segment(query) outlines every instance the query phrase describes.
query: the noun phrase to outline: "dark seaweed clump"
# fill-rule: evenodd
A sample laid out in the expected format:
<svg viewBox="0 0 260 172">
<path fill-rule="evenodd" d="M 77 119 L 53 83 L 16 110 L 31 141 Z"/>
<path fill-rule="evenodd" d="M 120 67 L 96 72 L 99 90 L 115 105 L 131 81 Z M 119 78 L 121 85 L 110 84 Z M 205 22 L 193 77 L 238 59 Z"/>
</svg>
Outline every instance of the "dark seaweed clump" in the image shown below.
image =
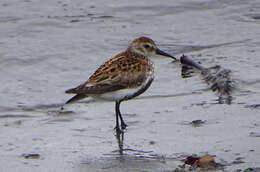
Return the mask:
<svg viewBox="0 0 260 172">
<path fill-rule="evenodd" d="M 224 68 L 219 65 L 216 65 L 212 67 L 208 68 L 206 68 L 195 62 L 186 56 L 184 54 L 182 57 L 181 55 L 180 61 L 182 64 L 194 67 L 200 70 L 204 81 L 208 84 L 211 90 L 218 93 L 218 101 L 219 103 L 223 103 L 230 104 L 232 100 L 232 91 L 234 90 L 235 86 L 234 81 L 232 81 L 231 74 L 231 70 L 227 69 Z"/>
<path fill-rule="evenodd" d="M 218 65 L 218 66 L 211 67 L 201 71 L 203 78 L 210 87 L 211 90 L 218 93 L 219 99 L 219 103 L 225 103 L 230 104 L 232 99 L 232 91 L 233 91 L 235 86 L 234 83 L 231 78 L 231 70 L 222 68 L 222 67 Z"/>
</svg>

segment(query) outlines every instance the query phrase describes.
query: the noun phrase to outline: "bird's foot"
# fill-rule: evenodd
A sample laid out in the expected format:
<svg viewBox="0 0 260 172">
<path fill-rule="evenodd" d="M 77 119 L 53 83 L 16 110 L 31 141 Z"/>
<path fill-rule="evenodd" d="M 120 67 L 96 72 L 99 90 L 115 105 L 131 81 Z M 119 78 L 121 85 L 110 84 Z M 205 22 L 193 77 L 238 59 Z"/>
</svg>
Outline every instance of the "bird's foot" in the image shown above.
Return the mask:
<svg viewBox="0 0 260 172">
<path fill-rule="evenodd" d="M 119 126 L 120 125 L 116 125 L 114 129 L 117 133 L 121 133 L 122 131 Z"/>
<path fill-rule="evenodd" d="M 117 125 L 114 129 L 116 132 L 116 134 L 120 134 L 124 133 L 124 128 L 125 130 L 127 125 L 125 124 L 120 126 L 122 127 L 121 128 L 118 126 Z"/>
<path fill-rule="evenodd" d="M 124 129 L 126 129 L 127 125 L 126 123 L 122 122 L 121 124 L 121 128 Z"/>
</svg>

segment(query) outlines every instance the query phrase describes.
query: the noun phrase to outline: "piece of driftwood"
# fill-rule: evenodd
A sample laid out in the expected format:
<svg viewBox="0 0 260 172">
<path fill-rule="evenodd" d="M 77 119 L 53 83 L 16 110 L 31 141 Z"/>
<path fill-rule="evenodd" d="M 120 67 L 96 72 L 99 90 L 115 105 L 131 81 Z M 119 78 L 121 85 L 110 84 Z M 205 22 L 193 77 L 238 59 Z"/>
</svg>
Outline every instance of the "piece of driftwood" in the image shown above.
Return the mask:
<svg viewBox="0 0 260 172">
<path fill-rule="evenodd" d="M 203 80 L 209 85 L 211 90 L 218 93 L 219 99 L 219 103 L 225 103 L 230 104 L 232 100 L 232 96 L 231 94 L 234 88 L 234 84 L 232 80 L 231 79 L 231 70 L 227 69 L 224 68 L 219 65 L 207 68 L 202 66 L 199 64 L 195 62 L 190 58 L 184 55 L 183 54 L 180 58 L 180 60 L 181 64 L 182 64 L 194 67 L 201 71 L 201 75 L 203 76 Z"/>
</svg>

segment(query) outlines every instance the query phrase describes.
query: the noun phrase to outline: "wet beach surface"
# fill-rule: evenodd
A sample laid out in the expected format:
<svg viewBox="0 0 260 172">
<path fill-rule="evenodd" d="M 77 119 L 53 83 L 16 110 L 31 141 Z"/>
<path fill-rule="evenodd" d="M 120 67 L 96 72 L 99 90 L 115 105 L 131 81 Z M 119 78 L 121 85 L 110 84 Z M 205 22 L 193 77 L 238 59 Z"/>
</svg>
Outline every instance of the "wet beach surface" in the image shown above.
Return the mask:
<svg viewBox="0 0 260 172">
<path fill-rule="evenodd" d="M 207 0 L 142 1 L 123 2 L 119 1 L 58 1 L 2 0 L 0 4 L 0 81 L 0 153 L 0 171 L 74 171 L 78 172 L 89 171 L 171 171 L 181 164 L 183 159 L 191 154 L 202 155 L 208 153 L 214 156 L 216 162 L 223 164 L 225 172 L 260 166 L 260 75 L 260 2 L 256 0 L 243 1 L 239 0 Z M 231 104 L 219 104 L 217 95 L 208 89 L 208 85 L 202 81 L 200 74 L 196 70 L 192 77 L 182 78 L 181 74 L 182 66 L 178 63 L 172 63 L 166 58 L 155 59 L 156 77 L 151 87 L 142 95 L 137 98 L 121 104 L 121 111 L 128 126 L 124 134 L 123 147 L 123 154 L 120 155 L 118 141 L 113 130 L 115 123 L 114 102 L 98 102 L 88 99 L 76 104 L 65 106 L 62 112 L 59 108 L 71 97 L 63 92 L 85 81 L 101 63 L 125 49 L 131 41 L 140 36 L 152 37 L 161 49 L 178 57 L 185 54 L 207 67 L 219 65 L 232 70 L 232 76 L 237 86 L 232 94 L 233 98 Z M 202 121 L 202 125 L 194 125 L 197 119 Z"/>
</svg>

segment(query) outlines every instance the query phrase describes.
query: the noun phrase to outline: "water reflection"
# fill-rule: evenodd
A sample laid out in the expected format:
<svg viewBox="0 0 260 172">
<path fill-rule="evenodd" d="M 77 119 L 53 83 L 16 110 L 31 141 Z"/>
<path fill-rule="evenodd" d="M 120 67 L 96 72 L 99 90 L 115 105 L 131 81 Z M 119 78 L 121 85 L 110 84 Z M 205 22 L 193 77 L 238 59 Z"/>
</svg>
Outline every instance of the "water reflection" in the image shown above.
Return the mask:
<svg viewBox="0 0 260 172">
<path fill-rule="evenodd" d="M 121 131 L 116 130 L 116 134 L 115 135 L 117 142 L 118 146 L 118 150 L 112 151 L 115 152 L 119 152 L 119 159 L 122 160 L 127 157 L 129 158 L 138 159 L 158 159 L 162 158 L 156 154 L 153 153 L 153 151 L 138 150 L 130 148 L 124 148 L 124 139 L 125 133 L 122 129 Z"/>
<path fill-rule="evenodd" d="M 232 103 L 233 97 L 232 96 L 228 96 L 224 97 L 219 96 L 217 100 L 218 104 L 226 104 L 230 105 Z"/>
<path fill-rule="evenodd" d="M 195 72 L 193 67 L 186 65 L 182 65 L 181 74 L 182 78 L 189 78 L 195 75 Z"/>
<path fill-rule="evenodd" d="M 118 145 L 119 153 L 121 155 L 123 155 L 123 151 L 124 149 L 123 145 L 124 137 L 124 131 L 122 130 L 118 131 L 120 130 L 116 130 L 116 137 Z"/>
</svg>

